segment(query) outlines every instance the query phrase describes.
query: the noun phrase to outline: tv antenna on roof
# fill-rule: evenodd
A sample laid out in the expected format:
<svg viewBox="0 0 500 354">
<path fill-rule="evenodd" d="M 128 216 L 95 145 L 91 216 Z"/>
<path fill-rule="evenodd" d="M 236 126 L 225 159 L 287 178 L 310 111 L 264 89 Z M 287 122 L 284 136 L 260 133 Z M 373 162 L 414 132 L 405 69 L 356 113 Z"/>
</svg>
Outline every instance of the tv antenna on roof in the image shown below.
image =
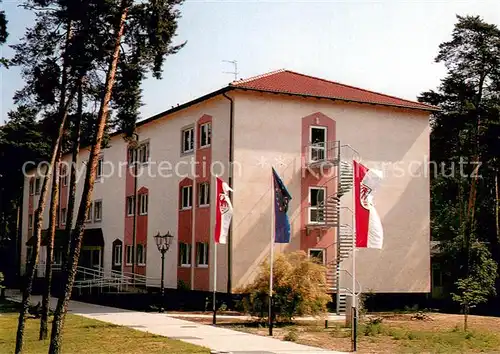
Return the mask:
<svg viewBox="0 0 500 354">
<path fill-rule="evenodd" d="M 233 74 L 234 76 L 234 81 L 238 80 L 237 79 L 238 74 L 239 74 L 238 70 L 237 61 L 235 60 L 229 61 L 231 60 L 223 60 L 223 62 L 225 62 L 233 64 L 234 68 L 234 71 L 232 72 L 222 72 L 228 74 Z"/>
</svg>

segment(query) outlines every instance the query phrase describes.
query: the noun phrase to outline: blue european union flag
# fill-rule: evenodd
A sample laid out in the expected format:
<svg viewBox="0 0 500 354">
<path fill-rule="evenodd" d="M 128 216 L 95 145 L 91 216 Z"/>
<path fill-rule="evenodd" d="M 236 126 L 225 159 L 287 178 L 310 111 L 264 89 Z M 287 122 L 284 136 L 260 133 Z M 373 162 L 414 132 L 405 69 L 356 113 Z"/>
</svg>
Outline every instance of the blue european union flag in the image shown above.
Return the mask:
<svg viewBox="0 0 500 354">
<path fill-rule="evenodd" d="M 290 241 L 291 228 L 287 213 L 288 209 L 289 202 L 292 198 L 284 184 L 276 172 L 273 167 L 272 172 L 273 172 L 274 188 L 274 196 L 275 204 L 274 208 L 275 218 L 275 233 L 274 237 L 275 243 L 289 243 Z"/>
</svg>

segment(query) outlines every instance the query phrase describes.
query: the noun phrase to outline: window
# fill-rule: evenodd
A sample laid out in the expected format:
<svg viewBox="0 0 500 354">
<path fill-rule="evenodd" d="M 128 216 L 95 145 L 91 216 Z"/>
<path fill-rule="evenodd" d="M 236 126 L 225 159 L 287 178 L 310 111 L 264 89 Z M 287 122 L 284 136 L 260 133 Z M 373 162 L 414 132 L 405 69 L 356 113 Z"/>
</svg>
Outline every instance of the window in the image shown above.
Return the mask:
<svg viewBox="0 0 500 354">
<path fill-rule="evenodd" d="M 101 179 L 103 174 L 103 159 L 101 156 L 98 160 L 96 176 L 96 179 Z"/>
<path fill-rule="evenodd" d="M 120 266 L 122 263 L 122 245 L 120 244 L 116 244 L 118 245 L 114 245 L 114 251 L 113 260 L 113 264 L 116 266 Z M 130 247 L 129 245 L 128 247 Z"/>
<path fill-rule="evenodd" d="M 190 267 L 191 265 L 191 245 L 186 243 L 180 243 L 179 246 L 179 265 L 182 267 Z"/>
<path fill-rule="evenodd" d="M 102 219 L 102 201 L 100 200 L 94 202 L 94 222 L 101 221 Z"/>
<path fill-rule="evenodd" d="M 186 129 L 182 131 L 182 153 L 186 153 L 191 152 L 194 150 L 194 128 L 192 127 Z"/>
<path fill-rule="evenodd" d="M 127 215 L 129 216 L 133 216 L 135 213 L 135 200 L 134 196 L 131 196 L 127 197 Z"/>
<path fill-rule="evenodd" d="M 41 184 L 41 178 L 36 178 L 35 183 L 35 194 L 38 195 L 40 194 Z"/>
<path fill-rule="evenodd" d="M 133 256 L 132 247 L 131 245 L 127 245 L 126 248 L 126 259 L 125 261 L 126 265 L 130 265 L 132 264 Z"/>
<path fill-rule="evenodd" d="M 432 284 L 433 288 L 437 287 L 441 287 L 443 284 L 442 274 L 441 269 L 439 264 L 434 263 L 433 265 L 432 263 Z"/>
<path fill-rule="evenodd" d="M 27 246 L 27 252 L 26 259 L 26 263 L 29 263 L 32 257 L 33 253 L 33 247 L 31 246 Z"/>
<path fill-rule="evenodd" d="M 149 142 L 145 143 L 143 143 L 138 147 L 137 151 L 138 157 L 138 161 L 142 163 L 146 163 L 149 162 Z"/>
<path fill-rule="evenodd" d="M 146 263 L 146 250 L 144 246 L 140 244 L 138 244 L 137 247 L 137 264 L 140 265 L 145 265 Z"/>
<path fill-rule="evenodd" d="M 95 268 L 101 268 L 101 250 L 99 249 L 93 249 L 91 258 L 92 260 L 92 267 Z"/>
<path fill-rule="evenodd" d="M 311 187 L 309 190 L 309 223 L 320 223 L 324 222 L 324 213 L 325 193 L 325 189 L 318 187 Z"/>
<path fill-rule="evenodd" d="M 199 183 L 198 194 L 198 205 L 201 206 L 205 206 L 209 205 L 210 197 L 210 187 L 209 183 L 201 183 L 200 185 Z"/>
<path fill-rule="evenodd" d="M 139 196 L 139 214 L 142 215 L 147 215 L 148 211 L 148 194 L 142 194 L 140 195 Z"/>
<path fill-rule="evenodd" d="M 33 233 L 33 227 L 34 221 L 33 214 L 29 214 L 28 217 L 28 236 L 31 237 Z"/>
<path fill-rule="evenodd" d="M 310 161 L 321 161 L 325 159 L 326 155 L 325 153 L 326 151 L 327 129 L 324 127 L 311 127 L 310 134 L 311 147 L 310 150 Z"/>
<path fill-rule="evenodd" d="M 129 147 L 128 150 L 128 161 L 129 165 L 132 165 L 136 160 L 136 149 L 132 148 L 134 147 Z"/>
<path fill-rule="evenodd" d="M 55 248 L 54 251 L 54 265 L 62 265 L 62 249 L 60 248 Z"/>
<path fill-rule="evenodd" d="M 209 247 L 208 243 L 197 243 L 197 252 L 196 256 L 197 264 L 198 267 L 208 267 L 209 257 Z"/>
<path fill-rule="evenodd" d="M 92 218 L 93 216 L 92 212 L 93 208 L 92 202 L 91 202 L 88 209 L 87 208 L 86 222 L 92 222 Z"/>
<path fill-rule="evenodd" d="M 28 229 L 32 229 L 33 227 L 33 214 L 29 214 L 28 217 Z"/>
<path fill-rule="evenodd" d="M 314 261 L 320 264 L 324 264 L 325 263 L 324 256 L 324 250 L 322 249 L 309 249 L 308 254 L 309 252 L 309 258 Z"/>
<path fill-rule="evenodd" d="M 67 186 L 68 184 L 68 172 L 66 166 L 63 166 L 61 169 L 61 182 L 63 186 Z"/>
<path fill-rule="evenodd" d="M 206 123 L 201 125 L 200 126 L 200 147 L 205 147 L 210 146 L 211 142 L 211 123 Z"/>
<path fill-rule="evenodd" d="M 62 208 L 61 210 L 60 217 L 60 223 L 61 225 L 65 225 L 66 223 L 67 217 L 67 213 L 66 208 Z"/>
<path fill-rule="evenodd" d="M 182 187 L 181 194 L 181 209 L 188 209 L 192 207 L 192 186 L 184 186 L 186 187 Z"/>
<path fill-rule="evenodd" d="M 34 178 L 30 178 L 29 183 L 29 195 L 34 195 L 34 191 L 35 187 L 34 189 L 35 180 Z"/>
</svg>

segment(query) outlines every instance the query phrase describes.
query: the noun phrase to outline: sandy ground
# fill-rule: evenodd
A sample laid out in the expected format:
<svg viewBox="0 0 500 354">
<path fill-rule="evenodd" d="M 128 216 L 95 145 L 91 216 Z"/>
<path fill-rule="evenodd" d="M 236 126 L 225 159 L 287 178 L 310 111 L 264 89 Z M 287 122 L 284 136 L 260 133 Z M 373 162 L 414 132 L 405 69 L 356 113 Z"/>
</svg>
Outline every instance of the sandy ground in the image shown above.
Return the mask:
<svg viewBox="0 0 500 354">
<path fill-rule="evenodd" d="M 349 328 L 342 328 L 343 321 L 329 322 L 329 329 L 324 330 L 324 321 L 317 321 L 313 323 L 309 321 L 299 321 L 295 327 L 298 334 L 297 343 L 333 350 L 346 351 L 351 351 L 351 333 Z M 463 315 L 457 315 L 434 313 L 426 314 L 426 319 L 422 320 L 412 319 L 412 314 L 381 314 L 371 314 L 376 317 L 382 317 L 383 328 L 393 328 L 399 330 L 431 333 L 448 332 L 454 329 L 463 327 Z M 402 342 L 387 335 L 369 336 L 359 335 L 358 340 L 358 353 L 390 353 L 405 352 L 402 346 Z M 495 333 L 500 339 L 500 318 L 480 316 L 469 316 L 469 326 L 471 330 Z M 261 327 L 244 327 L 246 320 L 236 318 L 232 319 L 225 317 L 218 319 L 218 326 L 232 328 L 246 332 L 267 336 L 269 328 Z M 290 331 L 291 327 L 274 327 L 273 337 L 283 339 Z M 187 320 L 208 324 L 212 322 L 211 318 L 191 317 Z M 488 353 L 500 353 L 500 348 L 487 350 Z M 471 353 L 480 351 L 470 350 Z"/>
</svg>

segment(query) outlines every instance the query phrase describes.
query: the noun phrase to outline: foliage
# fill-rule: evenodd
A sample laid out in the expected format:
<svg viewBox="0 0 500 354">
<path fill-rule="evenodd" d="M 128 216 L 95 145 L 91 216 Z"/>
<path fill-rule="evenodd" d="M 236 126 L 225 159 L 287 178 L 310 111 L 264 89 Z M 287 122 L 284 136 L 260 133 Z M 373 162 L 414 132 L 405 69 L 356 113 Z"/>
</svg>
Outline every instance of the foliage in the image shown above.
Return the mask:
<svg viewBox="0 0 500 354">
<path fill-rule="evenodd" d="M 491 290 L 497 276 L 496 264 L 500 259 L 500 231 L 495 224 L 497 198 L 494 193 L 500 169 L 499 151 L 500 150 L 500 31 L 496 25 L 486 23 L 479 16 L 458 16 L 450 40 L 441 44 L 435 62 L 445 64 L 447 72 L 438 89 L 422 93 L 418 100 L 441 107 L 441 111 L 435 113 L 431 121 L 431 158 L 434 169 L 431 175 L 431 230 L 433 240 L 441 241 L 439 258 L 445 277 L 454 281 L 443 284 L 448 292 L 456 294 L 453 298 L 461 303 L 474 303 L 486 301 L 485 296 L 495 293 Z M 477 276 L 484 273 L 481 269 L 490 271 L 486 280 Z M 486 285 L 484 292 L 479 289 Z"/>
<path fill-rule="evenodd" d="M 298 334 L 296 329 L 294 328 L 293 328 L 288 331 L 288 332 L 283 338 L 284 341 L 296 342 L 298 339 Z"/>
<path fill-rule="evenodd" d="M 283 322 L 289 322 L 296 316 L 311 315 L 315 316 L 325 314 L 327 310 L 326 304 L 332 299 L 326 292 L 326 268 L 308 258 L 304 251 L 285 254 L 278 254 L 273 264 L 273 311 L 278 321 Z M 263 317 L 267 316 L 269 303 L 269 289 L 270 269 L 268 261 L 261 263 L 259 272 L 254 282 L 237 291 L 245 295 L 242 301 L 246 312 L 254 316 Z"/>
<path fill-rule="evenodd" d="M 453 300 L 459 303 L 465 311 L 481 303 L 486 302 L 491 295 L 496 295 L 495 282 L 497 271 L 497 263 L 492 260 L 488 250 L 483 244 L 475 243 L 471 251 L 473 260 L 472 261 L 472 267 L 468 277 L 456 280 L 457 292 L 452 294 Z"/>
<path fill-rule="evenodd" d="M 8 21 L 3 10 L 0 10 L 0 45 L 4 44 L 7 40 L 8 36 L 7 27 Z M 8 60 L 4 58 L 0 58 L 0 65 L 8 66 Z M 0 0 L 0 5 L 2 1 Z"/>
</svg>

